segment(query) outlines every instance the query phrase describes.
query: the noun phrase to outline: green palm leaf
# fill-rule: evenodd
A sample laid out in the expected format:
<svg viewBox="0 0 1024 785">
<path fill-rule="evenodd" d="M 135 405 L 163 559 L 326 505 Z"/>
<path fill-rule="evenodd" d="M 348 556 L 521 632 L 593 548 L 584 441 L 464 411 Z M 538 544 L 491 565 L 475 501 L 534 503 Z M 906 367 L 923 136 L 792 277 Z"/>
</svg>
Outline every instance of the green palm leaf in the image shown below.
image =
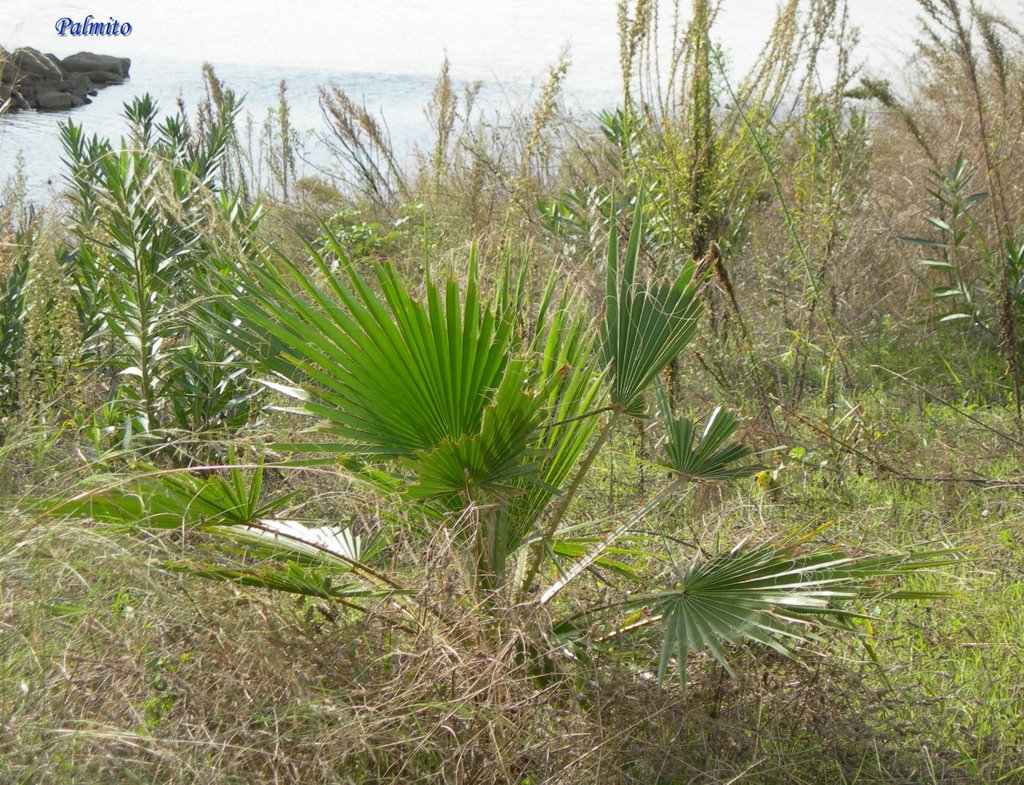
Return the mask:
<svg viewBox="0 0 1024 785">
<path fill-rule="evenodd" d="M 645 285 L 638 282 L 637 269 L 644 224 L 644 201 L 638 196 L 627 248 L 620 264 L 617 232 L 613 229 L 609 237 L 605 314 L 601 329 L 602 354 L 612 373 L 612 403 L 628 414 L 641 417 L 644 412 L 644 392 L 660 373 L 685 347 L 695 334 L 700 308 L 693 279 L 696 265 L 688 261 L 676 279 L 669 283 Z"/>
<path fill-rule="evenodd" d="M 352 600 L 392 596 L 395 592 L 370 589 L 356 581 L 338 581 L 337 575 L 290 562 L 269 567 L 265 566 L 249 569 L 228 567 L 212 564 L 199 566 L 182 562 L 166 562 L 162 565 L 167 569 L 186 573 L 213 580 L 224 581 L 247 587 L 281 591 L 321 599 L 339 601 L 363 611 L 352 604 Z"/>
<path fill-rule="evenodd" d="M 735 416 L 717 406 L 707 418 L 701 435 L 697 437 L 697 426 L 692 420 L 674 417 L 663 389 L 658 387 L 659 406 L 665 430 L 662 445 L 671 469 L 681 475 L 693 480 L 731 480 L 753 475 L 763 467 L 756 465 L 734 466 L 736 462 L 748 457 L 752 452 L 747 447 L 729 440 L 738 427 Z"/>
<path fill-rule="evenodd" d="M 500 389 L 507 402 L 512 396 L 511 388 L 501 386 L 515 348 L 512 320 L 506 311 L 482 301 L 472 258 L 464 301 L 454 279 L 441 286 L 427 279 L 423 300 L 417 300 L 390 265 L 375 266 L 376 290 L 363 280 L 348 260 L 336 238 L 327 232 L 329 249 L 340 261 L 336 273 L 321 252 L 310 247 L 313 263 L 327 286 L 318 286 L 308 274 L 286 259 L 276 261 L 282 272 L 269 265 L 236 269 L 223 280 L 235 313 L 234 322 L 220 319 L 220 330 L 228 341 L 276 373 L 268 385 L 302 402 L 301 411 L 318 417 L 335 442 L 319 447 L 373 460 L 401 458 L 407 467 L 426 472 L 418 493 L 441 493 L 452 488 L 452 460 L 481 460 L 487 440 L 495 448 L 497 435 L 514 431 L 521 442 L 525 404 L 491 409 L 489 436 L 481 435 L 485 415 Z M 482 463 L 459 466 L 482 481 L 488 472 Z M 446 466 L 431 466 L 430 454 Z"/>
<path fill-rule="evenodd" d="M 157 472 L 135 478 L 124 485 L 112 485 L 56 503 L 37 503 L 47 516 L 85 517 L 106 523 L 136 527 L 191 530 L 224 539 L 218 550 L 235 551 L 239 543 L 245 545 L 244 558 L 251 566 L 192 564 L 178 561 L 164 563 L 169 568 L 249 586 L 288 591 L 328 599 L 392 595 L 398 588 L 365 564 L 378 553 L 383 543 L 377 538 L 364 538 L 336 525 L 313 525 L 275 517 L 275 512 L 296 497 L 297 492 L 279 495 L 268 501 L 262 499 L 264 469 L 261 463 L 250 473 L 235 465 L 225 473 Z"/>
<path fill-rule="evenodd" d="M 257 465 L 247 485 L 241 468 L 233 467 L 227 475 L 210 473 L 199 475 L 184 471 L 156 472 L 94 491 L 83 493 L 46 508 L 49 514 L 91 518 L 98 521 L 117 524 L 142 524 L 149 528 L 166 529 L 215 529 L 221 527 L 245 526 L 262 518 L 273 517 L 274 511 L 295 497 L 295 493 L 280 495 L 270 502 L 261 500 L 263 468 Z"/>
<path fill-rule="evenodd" d="M 519 360 L 509 365 L 491 404 L 484 411 L 479 432 L 456 439 L 446 439 L 431 451 L 422 451 L 413 458 L 405 459 L 403 463 L 418 479 L 406 492 L 413 498 L 462 494 L 462 501 L 477 498 L 477 489 L 494 493 L 511 493 L 517 490 L 515 481 L 536 471 L 537 463 L 526 460 L 538 452 L 531 448 L 531 438 L 542 420 L 544 397 L 526 391 L 526 365 Z"/>
<path fill-rule="evenodd" d="M 691 482 L 735 479 L 756 473 L 761 467 L 755 465 L 737 466 L 731 464 L 751 454 L 748 449 L 737 443 L 728 441 L 737 428 L 735 417 L 717 407 L 709 417 L 700 438 L 696 439 L 696 429 L 692 421 L 676 418 L 672 415 L 664 391 L 659 386 L 658 393 L 662 419 L 665 425 L 664 449 L 669 459 L 669 466 L 677 475 L 657 493 L 603 536 L 584 554 L 564 570 L 556 581 L 541 594 L 540 603 L 547 603 L 586 570 L 595 564 L 612 545 L 643 520 L 660 504 Z"/>
<path fill-rule="evenodd" d="M 600 371 L 595 350 L 595 338 L 577 297 L 565 291 L 559 298 L 555 296 L 555 280 L 553 276 L 542 298 L 529 354 L 537 359 L 537 374 L 545 415 L 536 438 L 539 465 L 534 481 L 527 483 L 523 493 L 511 499 L 506 511 L 508 536 L 515 548 L 534 533 L 538 521 L 561 490 L 589 444 L 600 421 L 605 390 L 605 377 Z"/>
<path fill-rule="evenodd" d="M 752 547 L 739 546 L 728 553 L 694 561 L 670 590 L 632 599 L 625 607 L 651 608 L 650 620 L 661 619 L 665 634 L 657 673 L 662 681 L 674 659 L 681 683 L 685 687 L 686 664 L 689 651 L 708 650 L 731 673 L 724 648 L 747 641 L 760 643 L 792 658 L 794 647 L 820 638 L 816 631 L 829 627 L 849 629 L 851 620 L 865 615 L 854 608 L 883 599 L 919 599 L 946 596 L 940 592 L 907 590 L 893 587 L 886 580 L 957 563 L 956 553 L 948 550 L 923 551 L 907 555 L 853 556 L 833 551 L 803 552 L 794 544 L 763 543 Z"/>
<path fill-rule="evenodd" d="M 473 261 L 464 305 L 455 282 L 450 280 L 444 289 L 427 280 L 425 302 L 416 301 L 390 265 L 378 265 L 375 270 L 380 293 L 374 292 L 351 266 L 333 235 L 329 245 L 341 261 L 340 275 L 333 274 L 324 256 L 310 248 L 316 269 L 327 282 L 327 289 L 317 286 L 306 273 L 286 259 L 277 260 L 284 273 L 269 265 L 235 269 L 224 281 L 235 313 L 234 323 L 221 319 L 221 329 L 226 339 L 276 373 L 281 380 L 295 385 L 275 388 L 303 401 L 303 410 L 319 417 L 348 453 L 382 457 L 408 457 L 479 430 L 481 418 L 501 380 L 512 345 L 512 321 L 481 302 Z"/>
</svg>

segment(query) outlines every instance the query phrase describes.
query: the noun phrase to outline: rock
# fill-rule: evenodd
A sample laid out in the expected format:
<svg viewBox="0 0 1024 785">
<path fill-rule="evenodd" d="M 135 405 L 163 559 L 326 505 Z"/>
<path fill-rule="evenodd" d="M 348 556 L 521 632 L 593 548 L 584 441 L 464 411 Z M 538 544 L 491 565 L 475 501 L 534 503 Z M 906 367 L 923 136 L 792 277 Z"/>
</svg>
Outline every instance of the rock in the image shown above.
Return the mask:
<svg viewBox="0 0 1024 785">
<path fill-rule="evenodd" d="M 27 47 L 14 50 L 9 59 L 14 64 L 15 74 L 19 76 L 34 75 L 49 79 L 62 79 L 63 75 L 59 63 L 55 63 L 37 50 Z"/>
<path fill-rule="evenodd" d="M 45 56 L 54 66 L 59 72 L 62 79 L 66 79 L 71 75 L 67 70 L 62 67 L 61 62 L 54 54 L 48 52 Z"/>
<path fill-rule="evenodd" d="M 35 99 L 35 105 L 41 110 L 66 110 L 75 106 L 72 95 L 64 92 L 51 91 L 37 95 Z"/>
<path fill-rule="evenodd" d="M 0 46 L 0 104 L 8 103 L 8 109 L 38 109 L 42 111 L 62 111 L 90 103 L 88 96 L 95 96 L 98 89 L 113 84 L 121 84 L 129 75 L 130 59 L 82 52 L 61 60 L 52 54 L 44 54 L 30 47 L 24 47 L 8 52 Z"/>
<path fill-rule="evenodd" d="M 107 72 L 116 74 L 123 78 L 128 78 L 131 59 L 82 52 L 65 58 L 61 63 L 62 67 L 72 73 Z"/>
<path fill-rule="evenodd" d="M 14 92 L 25 102 L 30 106 L 34 105 L 35 98 L 39 91 L 38 87 L 38 83 L 26 80 L 14 86 Z"/>
<path fill-rule="evenodd" d="M 0 47 L 0 84 L 13 84 L 15 80 L 15 68 L 8 52 Z"/>
<path fill-rule="evenodd" d="M 112 84 L 121 84 L 125 80 L 122 76 L 116 73 L 108 71 L 89 71 L 87 72 L 78 72 L 86 77 L 94 84 L 104 86 Z"/>
<path fill-rule="evenodd" d="M 69 74 L 60 84 L 59 88 L 61 91 L 83 96 L 95 89 L 89 77 L 84 74 Z"/>
</svg>

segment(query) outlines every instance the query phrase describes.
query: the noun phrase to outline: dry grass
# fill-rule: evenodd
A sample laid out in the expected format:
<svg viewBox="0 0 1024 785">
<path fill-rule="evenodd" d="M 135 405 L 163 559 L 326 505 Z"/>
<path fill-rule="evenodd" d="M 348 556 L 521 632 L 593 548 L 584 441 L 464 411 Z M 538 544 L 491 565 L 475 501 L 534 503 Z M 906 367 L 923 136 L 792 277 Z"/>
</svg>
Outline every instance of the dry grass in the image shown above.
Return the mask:
<svg viewBox="0 0 1024 785">
<path fill-rule="evenodd" d="M 315 603 L 241 590 L 158 569 L 161 560 L 194 556 L 194 544 L 175 535 L 126 534 L 90 525 L 32 521 L 11 512 L 0 535 L 0 637 L 1 781 L 43 783 L 93 782 L 518 783 L 912 782 L 926 770 L 916 729 L 899 723 L 900 707 L 926 698 L 888 695 L 862 650 L 840 646 L 838 660 L 811 655 L 800 665 L 762 651 L 737 652 L 734 680 L 708 660 L 697 661 L 686 697 L 657 687 L 643 665 L 600 655 L 592 664 L 574 663 L 553 652 L 554 669 L 540 677 L 534 636 L 512 614 L 496 627 L 451 588 L 458 578 L 442 540 L 394 556 L 421 577 L 420 586 L 443 621 L 414 636 L 399 630 L 385 605 L 360 618 Z M 782 504 L 750 501 L 730 493 L 703 499 L 688 533 L 707 542 L 771 529 L 803 515 L 798 488 L 789 484 Z M 940 751 L 933 758 L 942 782 L 969 782 Z M 876 772 L 859 780 L 853 773 L 869 768 Z M 690 515 L 683 507 L 665 515 Z"/>
</svg>

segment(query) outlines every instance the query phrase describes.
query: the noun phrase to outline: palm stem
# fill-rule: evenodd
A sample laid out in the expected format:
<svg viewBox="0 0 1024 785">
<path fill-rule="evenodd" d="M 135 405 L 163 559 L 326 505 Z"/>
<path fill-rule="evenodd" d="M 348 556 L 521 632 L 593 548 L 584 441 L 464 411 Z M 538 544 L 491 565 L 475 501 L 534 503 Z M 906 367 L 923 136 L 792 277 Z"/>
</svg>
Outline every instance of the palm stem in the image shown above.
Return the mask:
<svg viewBox="0 0 1024 785">
<path fill-rule="evenodd" d="M 608 548 L 631 528 L 686 483 L 690 482 L 690 477 L 678 476 L 662 487 L 660 491 L 635 510 L 591 548 L 579 559 L 573 563 L 568 571 L 564 574 L 541 595 L 539 601 L 541 605 L 545 604 L 580 574 L 594 564 Z"/>
<path fill-rule="evenodd" d="M 611 416 L 607 420 L 591 449 L 577 471 L 572 481 L 560 498 L 553 511 L 550 523 L 535 546 L 532 561 L 520 589 L 520 598 L 527 593 L 542 563 L 545 543 L 551 539 L 557 531 L 571 502 L 600 452 L 610 438 L 613 429 L 622 413 L 622 408 L 613 407 Z"/>
</svg>

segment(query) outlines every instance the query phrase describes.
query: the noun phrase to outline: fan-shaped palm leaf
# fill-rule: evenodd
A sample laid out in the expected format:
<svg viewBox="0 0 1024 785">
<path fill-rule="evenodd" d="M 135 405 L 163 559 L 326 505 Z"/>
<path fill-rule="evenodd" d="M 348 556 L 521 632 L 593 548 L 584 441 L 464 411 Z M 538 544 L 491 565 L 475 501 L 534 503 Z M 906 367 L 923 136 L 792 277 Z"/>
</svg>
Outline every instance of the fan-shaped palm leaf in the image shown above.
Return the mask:
<svg viewBox="0 0 1024 785">
<path fill-rule="evenodd" d="M 684 688 L 687 652 L 707 649 L 731 673 L 724 647 L 746 641 L 760 643 L 790 657 L 794 647 L 819 637 L 814 630 L 826 627 L 849 628 L 851 619 L 864 616 L 849 601 L 875 601 L 881 599 L 916 599 L 943 596 L 940 592 L 906 590 L 886 584 L 886 580 L 926 569 L 934 569 L 958 561 L 954 552 L 946 550 L 924 551 L 908 555 L 854 556 L 834 551 L 803 552 L 795 545 L 765 543 L 750 547 L 739 546 L 728 553 L 694 561 L 679 578 L 672 589 L 631 599 L 626 607 L 650 607 L 650 619 L 663 621 L 664 637 L 658 672 L 661 681 L 674 659 Z"/>
<path fill-rule="evenodd" d="M 727 442 L 738 426 L 734 417 L 718 408 L 710 415 L 700 439 L 695 439 L 696 429 L 692 421 L 676 418 L 672 415 L 664 392 L 658 388 L 662 416 L 666 430 L 664 446 L 669 459 L 669 467 L 678 475 L 636 510 L 625 518 L 593 545 L 591 549 L 569 567 L 541 596 L 541 602 L 546 603 L 588 568 L 595 564 L 612 545 L 650 514 L 655 508 L 690 482 L 726 480 L 750 475 L 762 468 L 756 465 L 732 466 L 734 462 L 749 455 L 750 451 L 737 443 Z"/>
<path fill-rule="evenodd" d="M 689 261 L 675 280 L 664 284 L 644 285 L 638 282 L 637 270 L 644 224 L 644 200 L 638 196 L 627 248 L 620 263 L 617 233 L 613 228 L 609 240 L 607 263 L 606 306 L 601 330 L 602 352 L 612 372 L 612 403 L 630 415 L 639 416 L 644 413 L 644 393 L 662 370 L 683 350 L 695 333 L 700 310 L 693 279 L 695 266 Z"/>
<path fill-rule="evenodd" d="M 245 557 L 254 563 L 246 567 L 176 562 L 166 562 L 165 566 L 211 578 L 331 599 L 389 595 L 399 588 L 365 564 L 381 549 L 380 540 L 362 538 L 342 526 L 310 525 L 273 516 L 297 494 L 281 494 L 268 501 L 261 499 L 264 469 L 261 463 L 248 473 L 236 465 L 225 473 L 157 472 L 135 478 L 126 485 L 113 485 L 53 504 L 39 504 L 49 516 L 86 517 L 106 523 L 164 529 L 181 529 L 222 537 L 230 550 L 238 543 L 246 545 Z"/>
<path fill-rule="evenodd" d="M 337 240 L 326 231 L 329 249 L 338 257 L 340 268 L 335 274 L 324 255 L 310 247 L 315 266 L 328 285 L 322 289 L 289 260 L 279 260 L 283 275 L 270 265 L 235 270 L 226 283 L 234 288 L 235 322 L 220 321 L 226 339 L 264 364 L 287 384 L 270 381 L 270 386 L 302 402 L 302 411 L 317 416 L 335 443 L 292 446 L 304 449 L 333 450 L 370 460 L 398 458 L 413 474 L 413 496 L 447 496 L 465 487 L 468 477 L 477 487 L 498 486 L 523 471 L 526 438 L 539 422 L 540 402 L 534 402 L 524 368 L 512 374 L 509 362 L 515 351 L 513 322 L 506 310 L 481 301 L 475 263 L 471 262 L 464 302 L 453 279 L 443 287 L 428 279 L 423 300 L 417 300 L 390 265 L 375 266 L 378 290 L 371 289 L 350 264 Z"/>
<path fill-rule="evenodd" d="M 668 459 L 669 468 L 684 477 L 694 480 L 731 480 L 753 475 L 763 467 L 756 465 L 733 465 L 751 454 L 750 450 L 737 442 L 728 442 L 738 426 L 735 416 L 717 406 L 707 418 L 701 436 L 697 438 L 697 426 L 693 421 L 675 417 L 671 412 L 665 392 L 659 386 L 658 391 L 659 406 L 665 429 L 662 448 Z"/>
<path fill-rule="evenodd" d="M 538 464 L 522 460 L 538 451 L 530 449 L 530 438 L 541 423 L 544 396 L 532 394 L 526 389 L 526 364 L 520 361 L 510 363 L 490 405 L 484 410 L 479 431 L 456 439 L 447 438 L 435 448 L 404 460 L 403 464 L 412 471 L 418 480 L 407 491 L 412 498 L 431 497 L 446 497 L 461 493 L 463 502 L 477 498 L 476 489 L 490 492 L 509 493 L 516 491 L 515 481 L 536 471 Z"/>
</svg>

